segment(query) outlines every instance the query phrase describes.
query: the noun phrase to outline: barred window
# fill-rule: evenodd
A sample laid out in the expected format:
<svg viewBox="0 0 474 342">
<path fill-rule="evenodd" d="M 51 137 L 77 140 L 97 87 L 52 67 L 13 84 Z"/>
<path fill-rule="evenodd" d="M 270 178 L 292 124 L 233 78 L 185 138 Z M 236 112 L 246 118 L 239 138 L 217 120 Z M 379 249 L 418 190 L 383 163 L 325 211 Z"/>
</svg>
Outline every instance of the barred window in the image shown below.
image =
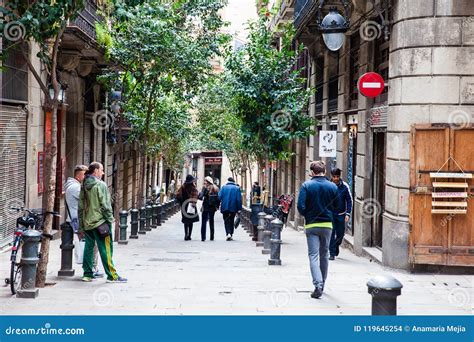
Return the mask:
<svg viewBox="0 0 474 342">
<path fill-rule="evenodd" d="M 28 66 L 21 50 L 28 51 L 28 46 L 26 42 L 22 45 L 16 44 L 9 47 L 5 45 L 2 50 L 2 54 L 5 54 L 5 60 L 3 63 L 3 67 L 0 73 L 0 79 L 2 87 L 1 96 L 1 102 L 6 103 L 28 103 Z"/>
</svg>

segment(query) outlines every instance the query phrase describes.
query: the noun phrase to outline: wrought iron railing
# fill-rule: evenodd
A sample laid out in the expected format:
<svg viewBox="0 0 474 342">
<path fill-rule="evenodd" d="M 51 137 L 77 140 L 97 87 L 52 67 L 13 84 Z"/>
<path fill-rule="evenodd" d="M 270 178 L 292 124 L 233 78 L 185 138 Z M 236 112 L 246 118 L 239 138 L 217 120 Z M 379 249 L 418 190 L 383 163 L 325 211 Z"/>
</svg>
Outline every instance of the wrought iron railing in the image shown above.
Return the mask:
<svg viewBox="0 0 474 342">
<path fill-rule="evenodd" d="M 98 9 L 96 1 L 90 0 L 86 1 L 84 9 L 80 12 L 78 16 L 70 25 L 70 27 L 77 27 L 90 38 L 96 40 L 96 33 L 95 24 L 104 20 L 98 13 Z"/>
</svg>

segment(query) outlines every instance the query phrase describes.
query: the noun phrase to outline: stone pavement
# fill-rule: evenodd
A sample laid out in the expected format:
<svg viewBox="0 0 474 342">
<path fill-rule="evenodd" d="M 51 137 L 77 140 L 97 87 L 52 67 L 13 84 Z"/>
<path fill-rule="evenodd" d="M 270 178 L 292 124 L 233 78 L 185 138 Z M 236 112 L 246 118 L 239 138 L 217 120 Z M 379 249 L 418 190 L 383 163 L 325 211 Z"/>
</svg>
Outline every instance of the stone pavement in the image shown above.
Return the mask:
<svg viewBox="0 0 474 342">
<path fill-rule="evenodd" d="M 234 241 L 226 242 L 221 214 L 216 214 L 216 241 L 200 242 L 200 227 L 194 227 L 193 241 L 183 241 L 184 232 L 178 213 L 163 225 L 136 240 L 131 240 L 128 245 L 114 245 L 114 261 L 120 275 L 129 278 L 128 284 L 107 284 L 103 278 L 87 284 L 81 281 L 82 270 L 80 265 L 75 265 L 76 276 L 69 278 L 57 278 L 60 261 L 59 241 L 53 241 L 48 272 L 48 282 L 54 284 L 40 290 L 38 299 L 19 299 L 11 295 L 7 286 L 0 287 L 0 314 L 15 315 L 33 314 L 38 315 L 78 315 L 91 314 L 114 315 L 277 315 L 370 315 L 371 297 L 367 292 L 366 283 L 371 276 L 390 273 L 403 283 L 402 295 L 398 299 L 398 311 L 400 315 L 472 315 L 473 277 L 462 275 L 416 274 L 386 269 L 366 259 L 355 256 L 350 251 L 343 249 L 339 258 L 330 262 L 329 274 L 324 296 L 318 301 L 309 297 L 312 289 L 305 235 L 289 228 L 283 229 L 282 266 L 268 266 L 268 256 L 263 254 L 240 226 L 236 232 Z M 9 273 L 9 253 L 1 253 L 0 258 L 0 278 L 6 278 Z"/>
</svg>

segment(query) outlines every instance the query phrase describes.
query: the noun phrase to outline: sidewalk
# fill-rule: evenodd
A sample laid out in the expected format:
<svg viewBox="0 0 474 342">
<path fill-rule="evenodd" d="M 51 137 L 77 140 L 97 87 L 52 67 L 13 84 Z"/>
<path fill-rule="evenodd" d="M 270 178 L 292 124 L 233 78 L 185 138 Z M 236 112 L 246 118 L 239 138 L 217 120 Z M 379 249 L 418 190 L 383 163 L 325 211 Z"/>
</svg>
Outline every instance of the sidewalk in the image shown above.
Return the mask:
<svg viewBox="0 0 474 342">
<path fill-rule="evenodd" d="M 267 266 L 268 255 L 263 255 L 240 226 L 236 232 L 234 241 L 226 242 L 221 214 L 216 213 L 216 241 L 200 242 L 200 227 L 194 226 L 192 241 L 183 241 L 184 231 L 178 213 L 157 229 L 140 236 L 138 240 L 130 240 L 128 245 L 114 245 L 114 260 L 119 274 L 129 279 L 128 284 L 107 284 L 103 278 L 88 284 L 80 281 L 82 274 L 81 265 L 75 265 L 76 275 L 71 278 L 58 278 L 57 274 L 60 264 L 60 241 L 52 241 L 47 282 L 56 284 L 39 290 L 39 297 L 35 299 L 19 299 L 11 295 L 8 286 L 0 287 L 0 315 L 83 315 L 87 314 L 108 315 L 278 315 L 371 315 L 371 297 L 367 292 L 366 283 L 371 276 L 390 273 L 403 283 L 402 295 L 398 299 L 398 314 L 403 315 L 472 315 L 473 277 L 461 275 L 411 274 L 405 272 L 389 270 L 364 258 L 357 257 L 344 248 L 339 258 L 330 262 L 329 274 L 323 298 L 317 300 L 310 298 L 312 287 L 305 235 L 286 227 L 282 232 L 283 242 L 281 256 L 283 266 Z M 0 276 L 2 281 L 9 273 L 9 253 L 1 253 L 0 258 Z"/>
</svg>

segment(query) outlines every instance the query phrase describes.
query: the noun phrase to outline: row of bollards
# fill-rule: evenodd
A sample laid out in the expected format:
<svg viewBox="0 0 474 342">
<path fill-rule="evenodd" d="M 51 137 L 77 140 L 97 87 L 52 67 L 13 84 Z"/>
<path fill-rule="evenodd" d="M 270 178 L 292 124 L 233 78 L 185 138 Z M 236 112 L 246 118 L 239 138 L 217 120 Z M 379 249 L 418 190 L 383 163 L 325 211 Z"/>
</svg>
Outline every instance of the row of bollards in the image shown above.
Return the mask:
<svg viewBox="0 0 474 342">
<path fill-rule="evenodd" d="M 153 229 L 155 229 L 177 212 L 179 211 L 179 205 L 176 198 L 165 203 L 148 205 L 139 209 L 132 209 L 129 211 L 121 210 L 119 214 L 119 239 L 118 243 L 124 245 L 128 244 L 127 236 L 128 222 L 127 223 L 129 212 L 131 217 L 130 228 L 131 226 L 129 239 L 138 239 L 140 235 L 144 235 Z M 72 266 L 72 262 L 74 243 L 74 233 L 70 223 L 63 223 L 61 226 L 61 268 L 58 273 L 58 276 L 74 276 L 74 270 Z M 38 248 L 39 240 L 33 239 L 36 244 L 36 248 Z M 32 258 L 28 257 L 25 264 Z M 22 262 L 23 264 L 23 255 Z"/>
<path fill-rule="evenodd" d="M 252 239 L 252 241 L 256 241 L 256 247 L 263 247 L 262 254 L 271 254 L 268 263 L 270 265 L 281 265 L 281 261 L 280 257 L 282 240 L 281 239 L 281 233 L 283 226 L 283 222 L 269 214 L 265 214 L 262 204 L 252 204 L 251 210 L 244 208 L 241 212 L 241 219 L 242 225 Z"/>
</svg>

